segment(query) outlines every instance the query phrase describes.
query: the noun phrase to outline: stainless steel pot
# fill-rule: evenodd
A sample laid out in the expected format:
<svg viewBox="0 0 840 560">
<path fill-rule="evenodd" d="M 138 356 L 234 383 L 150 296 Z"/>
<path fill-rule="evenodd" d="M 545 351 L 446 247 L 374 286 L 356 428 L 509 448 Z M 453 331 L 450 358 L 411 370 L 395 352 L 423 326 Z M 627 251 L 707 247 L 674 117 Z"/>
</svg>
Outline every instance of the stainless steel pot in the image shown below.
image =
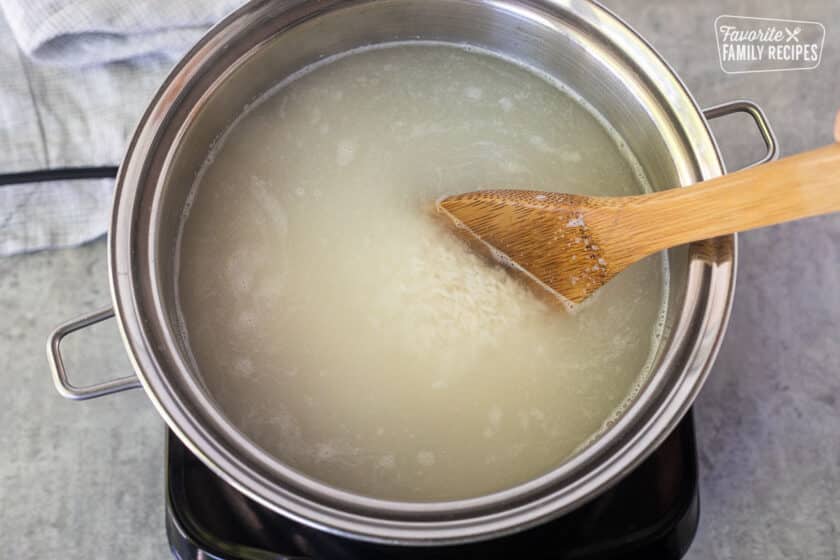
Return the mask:
<svg viewBox="0 0 840 560">
<path fill-rule="evenodd" d="M 724 168 L 706 119 L 741 110 L 753 116 L 767 146 L 765 161 L 776 157 L 775 139 L 762 113 L 753 103 L 741 101 L 701 111 L 673 71 L 641 37 L 607 10 L 586 0 L 322 0 L 280 2 L 255 0 L 220 23 L 193 48 L 163 84 L 135 132 L 118 177 L 109 237 L 109 261 L 113 307 L 59 326 L 49 339 L 49 353 L 57 388 L 67 398 L 84 399 L 142 386 L 170 427 L 198 457 L 237 489 L 266 506 L 302 522 L 353 538 L 411 545 L 467 542 L 521 530 L 566 512 L 607 489 L 642 460 L 664 439 L 691 405 L 716 355 L 729 315 L 735 279 L 735 237 L 725 237 L 669 251 L 672 277 L 665 338 L 657 355 L 654 372 L 626 413 L 595 443 L 548 474 L 511 489 L 473 499 L 438 503 L 413 503 L 378 500 L 341 491 L 296 472 L 255 446 L 224 417 L 186 358 L 185 343 L 176 326 L 173 268 L 176 232 L 194 178 L 213 142 L 243 107 L 286 76 L 323 57 L 367 44 L 418 39 L 470 44 L 510 55 L 559 78 L 591 103 L 625 138 L 655 188 L 669 188 L 720 175 Z M 58 348 L 64 335 L 115 314 L 136 375 L 88 387 L 70 385 Z"/>
</svg>

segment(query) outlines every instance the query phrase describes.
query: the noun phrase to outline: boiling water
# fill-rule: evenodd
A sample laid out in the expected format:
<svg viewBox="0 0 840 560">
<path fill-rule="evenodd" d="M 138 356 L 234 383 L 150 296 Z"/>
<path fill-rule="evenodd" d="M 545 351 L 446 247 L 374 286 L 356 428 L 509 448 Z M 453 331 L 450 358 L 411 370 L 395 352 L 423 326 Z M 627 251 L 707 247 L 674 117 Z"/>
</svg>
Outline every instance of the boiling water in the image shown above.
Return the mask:
<svg viewBox="0 0 840 560">
<path fill-rule="evenodd" d="M 506 60 L 480 52 L 433 44 L 402 45 L 362 51 L 325 61 L 283 83 L 244 113 L 217 145 L 198 178 L 180 243 L 179 294 L 185 331 L 206 386 L 233 423 L 266 450 L 306 474 L 341 488 L 384 499 L 429 500 L 467 498 L 509 487 L 550 471 L 592 438 L 624 406 L 643 376 L 655 344 L 667 276 L 661 257 L 646 260 L 622 273 L 573 316 L 536 296 L 507 270 L 473 254 L 430 213 L 439 196 L 483 188 L 525 188 L 621 196 L 643 191 L 643 180 L 621 143 L 589 109 L 562 86 Z"/>
</svg>

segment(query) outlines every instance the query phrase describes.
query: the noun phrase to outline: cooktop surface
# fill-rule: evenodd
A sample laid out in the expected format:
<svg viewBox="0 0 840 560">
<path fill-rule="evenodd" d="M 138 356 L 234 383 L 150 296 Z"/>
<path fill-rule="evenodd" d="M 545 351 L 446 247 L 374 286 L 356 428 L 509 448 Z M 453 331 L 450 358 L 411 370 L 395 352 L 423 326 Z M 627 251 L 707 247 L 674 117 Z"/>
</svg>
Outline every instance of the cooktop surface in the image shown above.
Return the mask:
<svg viewBox="0 0 840 560">
<path fill-rule="evenodd" d="M 688 548 L 695 534 L 699 516 L 696 445 L 693 419 L 690 412 L 678 427 L 651 456 L 613 488 L 580 508 L 551 522 L 517 534 L 476 544 L 430 548 L 407 548 L 363 543 L 325 533 L 293 521 L 267 509 L 239 493 L 213 473 L 170 432 L 168 436 L 167 461 L 167 532 L 173 555 L 180 560 L 205 559 L 217 560 L 400 559 L 530 558 L 595 560 L 616 558 L 627 559 L 680 559 Z"/>
</svg>

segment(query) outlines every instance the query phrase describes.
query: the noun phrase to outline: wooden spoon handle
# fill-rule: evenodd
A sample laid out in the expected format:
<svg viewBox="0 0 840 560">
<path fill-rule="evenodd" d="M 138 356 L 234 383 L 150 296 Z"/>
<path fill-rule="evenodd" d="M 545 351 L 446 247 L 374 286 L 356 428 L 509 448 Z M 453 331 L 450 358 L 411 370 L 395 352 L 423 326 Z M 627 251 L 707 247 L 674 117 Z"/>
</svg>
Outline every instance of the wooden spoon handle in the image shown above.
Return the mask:
<svg viewBox="0 0 840 560">
<path fill-rule="evenodd" d="M 617 213 L 621 231 L 634 231 L 636 248 L 644 247 L 646 254 L 690 242 L 832 212 L 840 211 L 840 144 L 834 144 L 763 165 L 719 177 L 685 188 L 672 189 L 653 194 L 622 198 L 621 208 Z"/>
</svg>

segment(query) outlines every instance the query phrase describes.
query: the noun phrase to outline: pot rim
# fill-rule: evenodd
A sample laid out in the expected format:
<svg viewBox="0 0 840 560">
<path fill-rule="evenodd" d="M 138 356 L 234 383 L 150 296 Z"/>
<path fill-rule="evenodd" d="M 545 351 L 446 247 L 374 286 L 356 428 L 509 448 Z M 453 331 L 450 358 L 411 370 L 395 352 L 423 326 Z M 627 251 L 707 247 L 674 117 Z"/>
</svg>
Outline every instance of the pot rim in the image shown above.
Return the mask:
<svg viewBox="0 0 840 560">
<path fill-rule="evenodd" d="M 164 352 L 180 371 L 188 371 L 170 332 L 163 349 L 147 334 L 148 322 L 166 325 L 166 315 L 154 274 L 146 286 L 147 272 L 157 268 L 156 243 L 138 234 L 138 224 L 148 228 L 153 239 L 157 233 L 155 222 L 140 224 L 140 201 L 143 188 L 156 188 L 148 179 L 148 163 L 181 90 L 199 75 L 205 63 L 230 37 L 267 10 L 271 0 L 256 0 L 237 10 L 212 29 L 173 69 L 144 114 L 130 143 L 117 179 L 109 235 L 109 268 L 113 302 L 119 328 L 133 366 L 145 390 L 162 417 L 188 448 L 233 487 L 265 506 L 298 521 L 334 533 L 370 541 L 408 545 L 451 544 L 473 541 L 522 530 L 564 513 L 610 487 L 658 446 L 679 422 L 695 398 L 715 358 L 728 322 L 735 282 L 736 244 L 734 235 L 716 240 L 732 258 L 717 263 L 692 258 L 685 301 L 673 335 L 685 343 L 673 345 L 633 404 L 599 440 L 549 473 L 512 488 L 476 498 L 446 502 L 416 503 L 374 499 L 336 489 L 294 471 L 260 450 L 230 424 L 194 378 L 183 375 L 194 401 L 186 402 L 179 397 L 157 353 Z M 586 0 L 486 0 L 496 7 L 535 16 L 569 10 L 596 27 L 611 41 L 634 55 L 634 62 L 667 83 L 657 82 L 658 93 L 676 120 L 694 159 L 680 174 L 685 181 L 696 173 L 705 180 L 724 172 L 717 146 L 699 106 L 674 71 L 638 33 L 607 9 Z M 288 10 L 311 8 L 311 13 L 294 15 L 301 18 L 377 0 L 326 0 L 292 3 Z M 643 403 L 663 387 L 666 373 L 680 360 L 684 361 L 680 380 L 654 412 L 644 408 Z M 559 483 L 593 463 L 598 465 L 570 484 Z M 208 420 L 225 431 L 226 441 L 220 441 L 205 424 Z M 151 216 L 161 204 L 157 193 L 152 204 Z M 254 469 L 253 462 L 271 466 L 259 473 Z M 691 245 L 695 254 L 705 251 L 702 243 Z M 195 416 L 195 409 L 207 415 L 203 423 Z M 280 484 L 265 472 L 282 474 Z"/>
</svg>

